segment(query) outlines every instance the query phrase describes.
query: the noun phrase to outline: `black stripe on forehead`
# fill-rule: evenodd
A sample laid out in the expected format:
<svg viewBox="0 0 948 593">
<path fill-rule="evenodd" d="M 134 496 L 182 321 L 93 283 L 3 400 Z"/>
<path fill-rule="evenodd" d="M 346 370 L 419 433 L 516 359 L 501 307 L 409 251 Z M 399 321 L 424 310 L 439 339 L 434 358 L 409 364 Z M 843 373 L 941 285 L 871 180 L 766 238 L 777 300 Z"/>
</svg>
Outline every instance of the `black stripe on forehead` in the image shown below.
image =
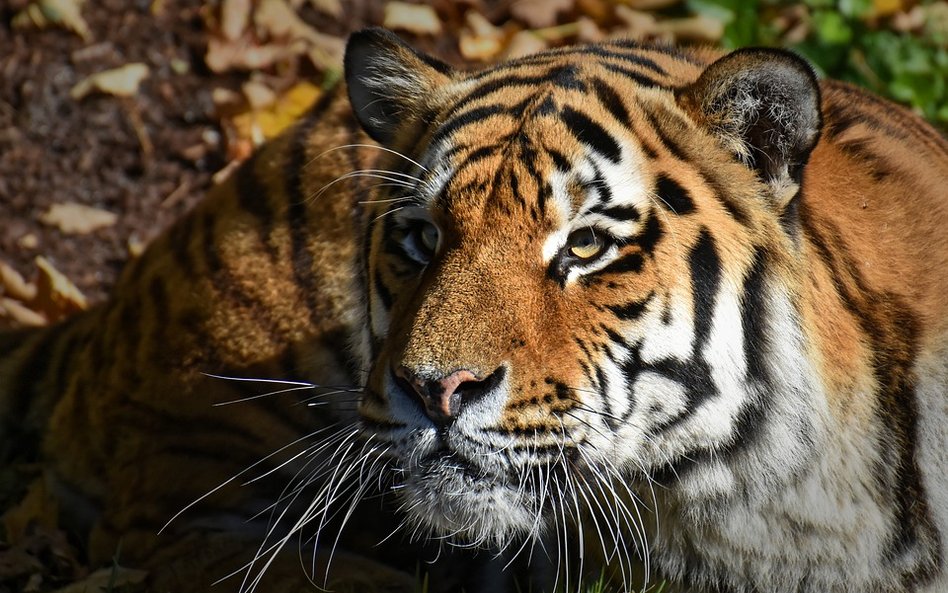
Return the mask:
<svg viewBox="0 0 948 593">
<path fill-rule="evenodd" d="M 565 105 L 561 110 L 561 117 L 563 122 L 578 141 L 588 145 L 614 163 L 621 163 L 621 148 L 617 140 L 598 123 L 582 112 Z"/>
<path fill-rule="evenodd" d="M 603 105 L 619 122 L 624 124 L 630 121 L 629 113 L 623 101 L 619 95 L 610 85 L 600 78 L 594 77 L 591 82 L 593 91 L 598 99 Z"/>
</svg>

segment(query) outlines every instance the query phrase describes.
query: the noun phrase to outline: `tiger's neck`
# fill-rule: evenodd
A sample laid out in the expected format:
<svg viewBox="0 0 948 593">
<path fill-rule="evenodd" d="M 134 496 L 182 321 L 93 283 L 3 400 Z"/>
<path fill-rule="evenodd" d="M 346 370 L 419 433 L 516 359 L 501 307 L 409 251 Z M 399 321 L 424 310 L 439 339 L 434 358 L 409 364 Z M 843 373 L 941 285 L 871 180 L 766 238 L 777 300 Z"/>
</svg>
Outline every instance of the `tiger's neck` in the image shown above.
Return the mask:
<svg viewBox="0 0 948 593">
<path fill-rule="evenodd" d="M 854 267 L 840 260 L 840 250 L 823 248 L 808 270 L 800 270 L 801 285 L 792 290 L 772 282 L 767 297 L 768 353 L 763 382 L 745 382 L 746 397 L 758 401 L 759 415 L 738 433 L 735 446 L 688 468 L 663 496 L 667 511 L 654 538 L 654 554 L 669 576 L 699 586 L 727 583 L 728 576 L 746 571 L 730 564 L 749 550 L 772 561 L 756 565 L 771 567 L 749 578 L 763 591 L 796 590 L 804 581 L 814 591 L 902 591 L 905 575 L 922 574 L 937 555 L 938 540 L 923 500 L 915 449 L 913 353 L 899 347 L 912 342 L 913 320 L 895 295 L 874 292 L 859 281 Z M 820 252 L 819 236 L 803 247 Z M 877 377 L 894 377 L 887 383 Z"/>
</svg>

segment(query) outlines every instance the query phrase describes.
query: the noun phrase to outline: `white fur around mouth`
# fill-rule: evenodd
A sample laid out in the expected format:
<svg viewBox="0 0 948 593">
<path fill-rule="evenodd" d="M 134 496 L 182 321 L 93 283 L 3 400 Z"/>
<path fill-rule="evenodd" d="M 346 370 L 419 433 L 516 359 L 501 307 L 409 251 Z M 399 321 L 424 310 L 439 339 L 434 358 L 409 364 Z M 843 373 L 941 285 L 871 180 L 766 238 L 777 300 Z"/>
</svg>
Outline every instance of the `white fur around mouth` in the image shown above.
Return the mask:
<svg viewBox="0 0 948 593">
<path fill-rule="evenodd" d="M 460 544 L 482 545 L 486 543 L 502 546 L 510 541 L 535 534 L 542 525 L 538 510 L 527 504 L 524 491 L 497 474 L 488 474 L 454 454 L 445 451 L 422 459 L 408 468 L 404 483 L 398 491 L 408 518 L 421 531 L 434 536 L 456 541 Z"/>
</svg>

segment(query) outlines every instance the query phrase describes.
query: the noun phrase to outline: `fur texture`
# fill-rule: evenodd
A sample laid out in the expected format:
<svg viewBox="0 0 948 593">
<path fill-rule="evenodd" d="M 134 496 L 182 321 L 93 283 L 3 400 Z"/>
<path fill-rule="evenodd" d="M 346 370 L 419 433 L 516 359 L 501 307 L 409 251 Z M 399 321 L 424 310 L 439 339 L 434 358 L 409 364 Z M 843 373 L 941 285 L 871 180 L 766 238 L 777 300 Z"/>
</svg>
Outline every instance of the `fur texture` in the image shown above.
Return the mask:
<svg viewBox="0 0 948 593">
<path fill-rule="evenodd" d="M 500 566 L 477 555 L 462 571 L 444 560 L 433 589 L 504 590 L 499 569 L 512 558 L 552 569 L 544 585 L 576 587 L 576 573 L 609 574 L 618 583 L 667 578 L 683 591 L 746 593 L 940 592 L 946 590 L 948 391 L 948 145 L 913 114 L 841 83 L 818 81 L 800 58 L 774 50 L 743 50 L 726 56 L 617 42 L 551 51 L 475 72 L 457 72 L 377 29 L 354 34 L 347 53 L 347 92 L 328 93 L 298 126 L 268 146 L 129 267 L 109 302 L 59 326 L 0 340 L 0 395 L 5 441 L 35 444 L 25 455 L 47 466 L 45 479 L 95 559 L 108 560 L 121 537 L 123 562 L 151 567 L 155 586 L 194 592 L 263 552 L 245 572 L 244 588 L 304 590 L 309 586 L 294 556 L 277 553 L 299 541 L 316 562 L 310 535 L 333 549 L 330 524 L 343 518 L 342 566 L 353 551 L 410 570 L 425 550 L 394 538 L 388 548 L 372 546 L 394 529 L 409 539 L 485 548 L 499 554 Z M 262 397 L 249 384 L 210 377 L 276 378 L 344 388 L 314 401 L 311 392 Z M 378 584 L 395 578 L 381 565 L 358 576 Z M 380 486 L 395 502 L 383 507 L 368 495 Z M 158 536 L 163 524 L 197 499 Z"/>
</svg>

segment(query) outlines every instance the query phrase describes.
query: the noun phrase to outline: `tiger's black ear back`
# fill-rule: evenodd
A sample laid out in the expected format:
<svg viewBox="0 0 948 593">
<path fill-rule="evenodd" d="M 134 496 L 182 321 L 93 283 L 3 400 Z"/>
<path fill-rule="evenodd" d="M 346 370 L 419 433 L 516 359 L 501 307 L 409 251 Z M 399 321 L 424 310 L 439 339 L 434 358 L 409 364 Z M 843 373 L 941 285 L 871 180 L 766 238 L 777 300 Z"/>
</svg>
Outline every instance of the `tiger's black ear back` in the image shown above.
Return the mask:
<svg viewBox="0 0 948 593">
<path fill-rule="evenodd" d="M 709 129 L 748 165 L 756 169 L 763 180 L 773 185 L 784 186 L 788 183 L 799 183 L 804 166 L 819 137 L 821 125 L 819 84 L 809 63 L 788 51 L 762 48 L 749 48 L 733 52 L 710 65 L 693 85 L 687 88 L 679 97 L 682 106 L 689 111 L 694 119 Z"/>
<path fill-rule="evenodd" d="M 448 81 L 451 71 L 449 66 L 429 56 L 416 52 L 390 31 L 380 28 L 367 28 L 352 34 L 347 43 L 344 62 L 345 76 L 350 100 L 354 113 L 365 131 L 374 139 L 383 144 L 391 142 L 397 131 L 407 124 L 417 119 L 425 103 L 432 95 L 434 90 Z"/>
</svg>

